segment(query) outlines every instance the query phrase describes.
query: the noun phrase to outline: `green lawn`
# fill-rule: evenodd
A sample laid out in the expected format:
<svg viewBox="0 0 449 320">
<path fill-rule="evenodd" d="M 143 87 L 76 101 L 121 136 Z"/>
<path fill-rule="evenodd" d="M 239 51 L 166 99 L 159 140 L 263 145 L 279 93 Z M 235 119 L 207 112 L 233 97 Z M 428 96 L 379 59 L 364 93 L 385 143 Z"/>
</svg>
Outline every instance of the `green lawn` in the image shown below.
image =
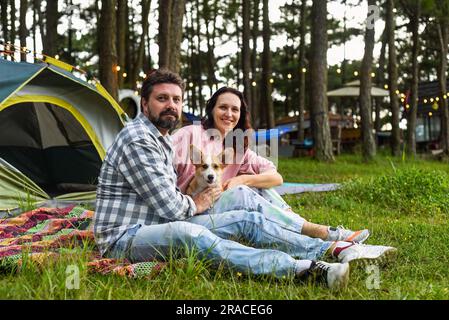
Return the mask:
<svg viewBox="0 0 449 320">
<path fill-rule="evenodd" d="M 197 261 L 193 258 L 183 262 L 173 262 L 167 270 L 152 280 L 128 279 L 116 276 L 106 276 L 87 274 L 84 266 L 85 258 L 81 255 L 67 257 L 53 266 L 40 270 L 31 266 L 17 274 L 0 274 L 0 299 L 449 299 L 449 165 L 437 162 L 392 160 L 385 156 L 379 156 L 373 164 L 363 164 L 357 156 L 340 156 L 334 164 L 319 164 L 309 159 L 280 159 L 279 170 L 287 182 L 325 183 L 338 182 L 343 183 L 343 189 L 339 191 L 285 196 L 286 201 L 292 205 L 294 210 L 310 221 L 323 224 L 341 225 L 354 229 L 368 227 L 372 234 L 367 243 L 392 245 L 400 249 L 397 260 L 380 270 L 357 267 L 351 269 L 350 282 L 348 289 L 333 293 L 323 286 L 295 282 L 289 279 L 277 280 L 268 277 L 254 278 L 224 270 L 216 271 L 207 267 L 207 263 Z M 80 289 L 66 289 L 68 265 L 78 266 L 80 274 Z"/>
</svg>

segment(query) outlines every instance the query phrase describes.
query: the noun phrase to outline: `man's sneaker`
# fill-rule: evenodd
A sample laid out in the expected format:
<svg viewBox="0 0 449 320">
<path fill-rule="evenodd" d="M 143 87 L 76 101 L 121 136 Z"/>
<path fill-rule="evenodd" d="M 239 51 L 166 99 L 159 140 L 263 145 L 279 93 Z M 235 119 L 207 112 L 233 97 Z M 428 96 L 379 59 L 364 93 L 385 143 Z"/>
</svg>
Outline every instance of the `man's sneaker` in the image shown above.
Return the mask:
<svg viewBox="0 0 449 320">
<path fill-rule="evenodd" d="M 338 289 L 346 287 L 348 282 L 349 276 L 349 263 L 329 263 L 322 261 L 312 261 L 310 268 L 306 271 L 305 276 L 308 278 L 312 277 L 313 279 L 318 281 L 323 282 L 331 289 Z"/>
<path fill-rule="evenodd" d="M 394 259 L 397 253 L 397 249 L 393 247 L 386 246 L 370 245 L 352 243 L 345 246 L 335 248 L 332 253 L 333 256 L 336 257 L 339 262 L 344 263 L 354 261 L 358 263 L 371 264 L 384 264 Z"/>
<path fill-rule="evenodd" d="M 343 241 L 350 242 L 363 243 L 370 235 L 370 233 L 368 229 L 358 230 L 359 231 L 354 231 L 347 229 L 346 230 L 343 226 L 339 226 L 335 228 L 333 227 L 329 227 L 328 231 L 329 233 L 329 237 L 328 237 L 330 241 Z"/>
</svg>

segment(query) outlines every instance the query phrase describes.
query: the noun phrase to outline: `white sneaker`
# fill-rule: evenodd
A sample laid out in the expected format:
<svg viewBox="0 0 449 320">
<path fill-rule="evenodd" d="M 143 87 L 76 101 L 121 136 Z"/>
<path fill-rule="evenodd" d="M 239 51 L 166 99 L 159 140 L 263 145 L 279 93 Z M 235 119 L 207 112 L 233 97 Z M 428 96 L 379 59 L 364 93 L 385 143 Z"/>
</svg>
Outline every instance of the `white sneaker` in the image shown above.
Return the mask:
<svg viewBox="0 0 449 320">
<path fill-rule="evenodd" d="M 312 277 L 316 280 L 325 282 L 326 285 L 331 289 L 338 289 L 346 287 L 348 282 L 349 276 L 349 263 L 329 263 L 322 261 L 312 261 L 311 267 L 307 270 L 306 275 L 308 277 Z"/>
<path fill-rule="evenodd" d="M 344 263 L 353 261 L 357 260 L 357 262 L 368 263 L 383 264 L 395 258 L 397 253 L 397 249 L 393 247 L 386 246 L 370 245 L 358 244 L 354 243 L 343 247 L 339 247 L 335 248 L 332 254 L 339 262 Z"/>
<path fill-rule="evenodd" d="M 329 226 L 329 240 L 332 241 L 343 241 L 352 242 L 363 243 L 370 235 L 370 233 L 368 229 L 359 230 L 355 231 L 347 229 L 346 230 L 343 226 L 339 226 L 335 228 Z"/>
</svg>

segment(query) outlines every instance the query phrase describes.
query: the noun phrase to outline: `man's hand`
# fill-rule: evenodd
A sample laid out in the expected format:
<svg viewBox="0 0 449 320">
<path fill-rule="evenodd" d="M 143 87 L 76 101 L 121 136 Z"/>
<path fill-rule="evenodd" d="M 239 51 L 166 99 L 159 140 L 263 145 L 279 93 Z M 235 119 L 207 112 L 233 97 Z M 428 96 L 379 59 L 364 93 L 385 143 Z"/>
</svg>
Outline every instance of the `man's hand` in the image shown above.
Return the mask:
<svg viewBox="0 0 449 320">
<path fill-rule="evenodd" d="M 198 214 L 202 213 L 208 209 L 211 208 L 214 202 L 220 195 L 222 191 L 220 187 L 215 187 L 213 188 L 209 187 L 192 198 L 196 205 L 197 209 L 196 213 L 194 214 Z"/>
</svg>

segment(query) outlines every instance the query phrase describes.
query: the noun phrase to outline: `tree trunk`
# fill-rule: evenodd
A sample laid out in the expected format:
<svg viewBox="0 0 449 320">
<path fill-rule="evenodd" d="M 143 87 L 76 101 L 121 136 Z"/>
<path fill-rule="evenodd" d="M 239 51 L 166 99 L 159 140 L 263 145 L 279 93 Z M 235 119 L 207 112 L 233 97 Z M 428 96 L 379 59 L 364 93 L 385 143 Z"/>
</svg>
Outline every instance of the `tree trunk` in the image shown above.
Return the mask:
<svg viewBox="0 0 449 320">
<path fill-rule="evenodd" d="M 311 17 L 312 17 L 311 30 L 311 51 L 313 54 L 311 57 L 310 69 L 311 85 L 310 96 L 312 128 L 315 153 L 315 158 L 320 161 L 334 161 L 328 116 L 328 103 L 326 94 L 327 90 L 327 50 L 328 46 L 327 33 L 327 4 L 326 0 L 318 0 L 313 1 Z"/>
<path fill-rule="evenodd" d="M 202 77 L 202 61 L 200 43 L 201 45 L 201 34 L 200 30 L 201 26 L 200 21 L 200 7 L 199 0 L 196 0 L 196 14 L 197 12 L 196 19 L 196 25 L 197 47 L 197 53 L 196 57 L 197 73 L 196 72 L 197 77 L 196 81 L 197 83 L 197 87 L 196 87 L 198 95 L 198 103 L 200 115 L 201 116 L 203 115 L 204 101 L 204 97 L 202 93 L 203 84 Z"/>
<path fill-rule="evenodd" d="M 117 64 L 116 41 L 116 0 L 103 0 L 98 27 L 98 37 L 99 59 L 99 78 L 101 83 L 114 99 L 118 99 L 117 74 L 117 69 L 116 71 Z"/>
<path fill-rule="evenodd" d="M 126 46 L 126 38 L 127 14 L 126 16 L 127 10 L 127 0 L 117 0 L 117 51 L 118 65 L 122 68 L 118 74 L 118 87 L 123 89 L 125 78 L 124 80 L 123 73 L 131 75 L 130 71 L 126 67 L 126 59 L 125 61 L 126 54 L 125 50 Z"/>
<path fill-rule="evenodd" d="M 440 138 L 443 151 L 445 156 L 449 156 L 449 117 L 448 102 L 444 97 L 447 93 L 447 87 L 446 89 L 447 79 L 447 62 L 449 35 L 449 25 L 448 16 L 439 18 L 438 27 L 438 33 L 440 49 L 438 68 L 438 81 L 439 85 L 440 97 L 439 106 L 441 122 L 441 131 Z"/>
<path fill-rule="evenodd" d="M 302 71 L 306 66 L 306 59 L 305 55 L 306 51 L 305 41 L 306 33 L 306 20 L 307 0 L 301 0 L 300 25 L 300 36 L 299 59 L 299 105 L 298 110 L 299 114 L 298 119 L 298 133 L 297 138 L 299 142 L 303 142 L 304 138 L 304 120 L 305 102 L 305 98 L 306 74 Z"/>
<path fill-rule="evenodd" d="M 275 123 L 273 103 L 272 98 L 272 85 L 270 82 L 272 75 L 272 66 L 271 55 L 270 42 L 271 34 L 268 9 L 269 11 L 268 0 L 263 0 L 263 37 L 264 47 L 262 61 L 262 101 L 261 105 L 263 109 L 261 111 L 266 113 L 266 125 L 267 129 L 275 128 Z"/>
<path fill-rule="evenodd" d="M 162 67 L 169 68 L 169 58 L 170 60 L 169 54 L 170 32 L 172 0 L 159 0 L 159 32 L 158 36 L 159 54 L 159 68 L 164 68 Z"/>
<path fill-rule="evenodd" d="M 362 157 L 365 162 L 372 161 L 376 153 L 376 147 L 373 132 L 373 130 L 371 96 L 371 90 L 372 86 L 371 79 L 371 73 L 373 57 L 373 53 L 375 38 L 375 31 L 373 26 L 370 26 L 367 22 L 365 34 L 365 53 L 362 61 L 360 81 L 360 110 L 361 120 L 362 142 Z M 368 0 L 368 6 L 374 6 L 376 1 L 374 0 Z M 371 14 L 369 9 L 367 19 L 368 21 Z"/>
<path fill-rule="evenodd" d="M 394 0 L 387 0 L 386 24 L 388 41 L 389 55 L 388 69 L 389 77 L 389 88 L 392 117 L 391 126 L 392 124 L 391 144 L 392 156 L 398 156 L 401 154 L 400 145 L 399 112 L 399 105 L 398 96 L 396 92 L 398 89 L 398 72 L 395 42 L 395 19 L 393 11 L 394 7 Z"/>
<path fill-rule="evenodd" d="M 243 20 L 242 39 L 242 66 L 243 76 L 244 96 L 249 106 L 252 106 L 251 95 L 251 87 L 250 74 L 251 60 L 249 43 L 250 39 L 250 1 L 243 1 L 242 16 Z"/>
<path fill-rule="evenodd" d="M 211 8 L 209 7 L 208 0 L 203 0 L 203 17 L 205 21 L 206 29 L 207 56 L 207 82 L 210 92 L 211 97 L 213 93 L 214 65 L 213 61 L 214 47 L 211 41 L 211 34 L 209 29 L 211 18 Z"/>
<path fill-rule="evenodd" d="M 8 0 L 0 0 L 0 13 L 3 37 L 6 43 L 10 41 L 9 37 L 8 24 L 9 26 L 8 19 Z"/>
<path fill-rule="evenodd" d="M 260 122 L 260 109 L 258 91 L 257 82 L 258 84 L 257 68 L 258 70 L 257 57 L 257 41 L 259 29 L 259 0 L 253 0 L 253 7 L 252 34 L 252 41 L 251 64 L 251 73 L 252 81 L 255 82 L 256 86 L 251 85 L 251 99 L 252 105 L 250 106 L 251 110 L 252 124 L 255 129 L 259 128 Z"/>
<path fill-rule="evenodd" d="M 381 38 L 382 40 L 382 44 L 380 54 L 379 62 L 379 66 L 377 74 L 377 84 L 380 88 L 384 86 L 385 78 L 385 55 L 388 37 L 387 39 L 387 29 L 385 28 Z M 380 111 L 382 107 L 382 102 L 383 98 L 376 98 L 375 115 L 375 131 L 376 133 L 381 131 Z"/>
<path fill-rule="evenodd" d="M 59 1 L 47 1 L 45 16 L 45 22 L 46 20 L 45 26 L 46 30 L 44 39 L 43 40 L 43 53 L 48 56 L 54 57 L 57 54 L 59 45 L 58 42 L 58 37 L 57 28 L 59 19 L 58 4 Z"/>
<path fill-rule="evenodd" d="M 408 109 L 407 126 L 407 153 L 409 157 L 416 157 L 416 134 L 415 130 L 416 126 L 418 99 L 419 68 L 418 58 L 419 54 L 419 25 L 421 13 L 421 0 L 416 0 L 414 4 L 409 7 L 413 7 L 413 14 L 410 18 L 410 22 L 412 29 L 412 78 L 411 85 L 410 104 L 409 102 L 410 108 Z"/>
<path fill-rule="evenodd" d="M 11 0 L 9 1 L 10 5 L 10 23 L 11 27 L 10 34 L 10 41 L 12 45 L 14 45 L 16 36 L 16 11 L 15 0 Z"/>
<path fill-rule="evenodd" d="M 26 39 L 28 35 L 28 30 L 26 24 L 26 16 L 28 8 L 28 1 L 26 0 L 21 0 L 20 3 L 20 7 L 19 24 L 20 22 L 19 32 L 20 46 L 23 48 L 27 46 Z M 22 52 L 21 57 L 21 61 L 26 61 L 27 54 Z"/>
<path fill-rule="evenodd" d="M 169 59 L 169 63 L 168 65 L 169 69 L 179 74 L 180 68 L 180 50 L 182 40 L 183 24 L 183 20 L 185 12 L 185 0 L 177 0 L 172 2 L 170 29 L 170 38 Z"/>
<path fill-rule="evenodd" d="M 197 105 L 196 92 L 196 86 L 194 82 L 196 79 L 195 73 L 196 71 L 195 62 L 196 62 L 195 58 L 195 54 L 194 47 L 195 47 L 194 40 L 195 32 L 194 13 L 194 9 L 192 3 L 190 6 L 190 23 L 191 23 L 188 34 L 187 34 L 189 42 L 190 50 L 190 60 L 189 58 L 191 72 L 189 74 L 190 82 L 192 82 L 193 86 L 188 85 L 191 93 L 190 96 L 191 98 L 190 105 L 194 113 L 198 109 Z"/>
<path fill-rule="evenodd" d="M 137 52 L 133 66 L 134 73 L 133 75 L 136 80 L 139 72 L 143 69 L 143 62 L 145 50 L 145 45 L 146 43 L 145 38 L 148 32 L 149 24 L 148 19 L 150 8 L 151 0 L 141 0 L 142 12 L 142 32 L 140 36 L 139 46 L 138 47 Z"/>
</svg>

